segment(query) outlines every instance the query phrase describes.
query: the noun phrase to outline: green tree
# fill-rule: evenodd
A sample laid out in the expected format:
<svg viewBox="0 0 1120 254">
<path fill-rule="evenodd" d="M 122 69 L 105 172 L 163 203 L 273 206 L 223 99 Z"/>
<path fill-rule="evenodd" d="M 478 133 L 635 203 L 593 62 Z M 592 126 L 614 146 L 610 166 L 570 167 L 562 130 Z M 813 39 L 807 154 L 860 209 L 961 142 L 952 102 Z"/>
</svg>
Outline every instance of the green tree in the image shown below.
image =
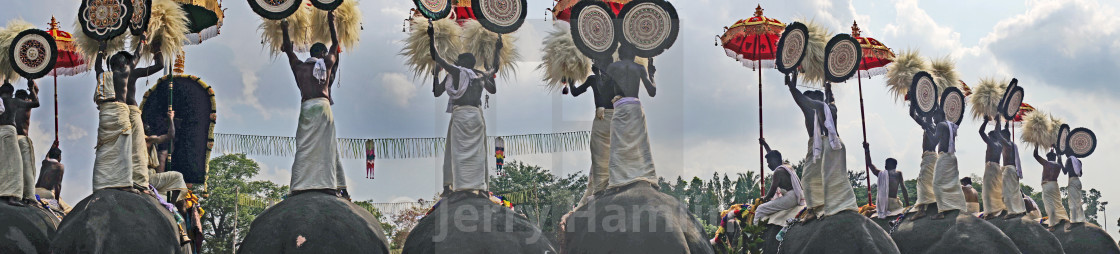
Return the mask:
<svg viewBox="0 0 1120 254">
<path fill-rule="evenodd" d="M 508 161 L 503 168 L 504 176 L 491 176 L 490 182 L 490 191 L 498 195 L 502 195 L 514 201 L 515 210 L 522 213 L 532 222 L 536 223 L 543 232 L 559 233 L 559 220 L 575 206 L 582 197 L 586 189 L 587 176 L 577 173 L 570 174 L 562 177 L 554 175 L 538 166 L 530 165 L 515 161 Z"/>
<path fill-rule="evenodd" d="M 288 187 L 267 181 L 248 181 L 259 173 L 260 169 L 258 163 L 248 158 L 243 154 L 230 154 L 215 158 L 210 161 L 207 183 L 209 195 L 200 201 L 201 206 L 206 210 L 201 219 L 206 237 L 202 250 L 206 253 L 234 253 L 237 244 L 241 242 L 247 232 L 251 222 L 268 207 L 280 201 L 288 192 Z"/>
</svg>

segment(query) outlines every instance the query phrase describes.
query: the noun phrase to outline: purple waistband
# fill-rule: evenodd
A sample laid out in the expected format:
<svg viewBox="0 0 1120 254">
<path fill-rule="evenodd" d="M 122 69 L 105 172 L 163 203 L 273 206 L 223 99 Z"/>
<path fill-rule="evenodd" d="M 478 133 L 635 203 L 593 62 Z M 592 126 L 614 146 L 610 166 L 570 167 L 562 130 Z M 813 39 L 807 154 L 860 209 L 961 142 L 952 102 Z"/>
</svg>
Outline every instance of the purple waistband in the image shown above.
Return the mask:
<svg viewBox="0 0 1120 254">
<path fill-rule="evenodd" d="M 636 104 L 640 105 L 640 101 L 635 97 L 624 97 L 614 102 L 614 107 L 618 107 L 623 105 L 632 104 Z"/>
</svg>

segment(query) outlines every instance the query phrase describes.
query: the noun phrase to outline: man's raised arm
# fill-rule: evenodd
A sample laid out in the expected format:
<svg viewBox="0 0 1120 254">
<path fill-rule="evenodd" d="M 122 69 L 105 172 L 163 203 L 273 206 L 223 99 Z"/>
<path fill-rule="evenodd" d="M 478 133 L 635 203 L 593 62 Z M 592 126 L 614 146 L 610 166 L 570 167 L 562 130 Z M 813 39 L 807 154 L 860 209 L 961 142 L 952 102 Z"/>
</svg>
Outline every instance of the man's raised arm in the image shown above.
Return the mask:
<svg viewBox="0 0 1120 254">
<path fill-rule="evenodd" d="M 863 144 L 865 152 L 865 162 L 869 167 L 872 174 L 878 177 L 880 170 L 875 166 L 871 157 L 869 147 L 869 143 L 865 142 Z"/>
<path fill-rule="evenodd" d="M 656 89 L 656 84 L 653 80 L 654 75 L 656 72 L 656 68 L 653 63 L 652 57 L 648 62 L 648 67 L 642 71 L 641 75 L 641 79 L 645 87 L 647 92 L 650 97 L 655 97 L 657 88 Z"/>
<path fill-rule="evenodd" d="M 981 125 L 979 131 L 980 136 L 981 136 L 983 141 L 987 144 L 991 143 L 988 136 L 986 130 L 985 132 L 988 122 L 989 124 L 990 118 L 986 116 L 985 115 L 984 120 L 984 121 Z"/>
<path fill-rule="evenodd" d="M 99 50 L 96 57 L 95 64 L 95 71 L 97 75 L 96 79 L 100 80 L 100 76 L 104 71 L 103 64 L 105 56 L 106 44 L 103 42 L 99 42 Z"/>
<path fill-rule="evenodd" d="M 429 20 L 429 26 L 427 32 L 430 41 L 429 45 L 430 55 L 437 64 L 451 75 L 459 75 L 459 70 L 455 66 L 445 61 L 439 54 L 436 48 L 434 38 L 434 27 L 431 20 Z"/>
<path fill-rule="evenodd" d="M 298 66 L 302 63 L 294 52 L 294 46 L 292 41 L 291 41 L 288 29 L 289 28 L 289 24 L 287 20 L 282 20 L 280 24 L 282 32 L 282 36 L 283 42 L 282 41 L 281 51 L 283 51 L 289 60 L 289 64 L 293 71 L 295 71 L 297 66 Z"/>
<path fill-rule="evenodd" d="M 37 95 L 39 91 L 38 87 L 34 80 L 30 79 L 27 79 L 27 84 L 29 95 L 29 99 L 31 101 L 27 104 L 27 108 L 37 108 L 41 105 Z"/>
<path fill-rule="evenodd" d="M 146 77 L 157 73 L 162 70 L 163 70 L 164 66 L 161 52 L 162 41 L 157 40 L 156 42 L 152 43 L 154 57 L 153 58 L 153 63 L 150 67 L 140 68 L 133 70 L 132 75 L 136 77 Z M 136 55 L 135 59 L 140 59 L 139 55 Z"/>
<path fill-rule="evenodd" d="M 791 74 L 787 74 L 785 78 L 785 82 L 788 87 L 791 94 L 795 102 L 803 112 L 808 112 L 809 109 L 811 109 L 811 104 L 806 96 L 797 89 L 797 78 L 799 74 L 796 71 Z"/>
</svg>

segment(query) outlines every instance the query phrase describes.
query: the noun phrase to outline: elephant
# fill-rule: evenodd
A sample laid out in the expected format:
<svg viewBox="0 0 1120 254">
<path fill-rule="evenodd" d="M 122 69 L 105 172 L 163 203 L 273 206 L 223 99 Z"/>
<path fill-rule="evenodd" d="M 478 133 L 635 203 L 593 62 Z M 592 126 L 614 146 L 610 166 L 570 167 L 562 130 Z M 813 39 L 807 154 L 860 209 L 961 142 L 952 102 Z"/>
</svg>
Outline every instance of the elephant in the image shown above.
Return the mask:
<svg viewBox="0 0 1120 254">
<path fill-rule="evenodd" d="M 1109 234 L 1096 225 L 1088 223 L 1079 223 L 1067 224 L 1063 222 L 1056 227 L 1051 231 L 1061 244 L 1066 253 L 1120 253 L 1120 248 L 1118 248 L 1117 243 Z"/>
<path fill-rule="evenodd" d="M 489 196 L 475 191 L 458 191 L 450 193 L 437 204 L 428 215 L 424 216 L 412 230 L 405 241 L 402 254 L 465 253 L 557 253 L 556 249 L 540 229 L 523 216 L 506 207 L 499 206 L 490 200 Z"/>
<path fill-rule="evenodd" d="M 45 209 L 33 205 L 19 206 L 13 206 L 6 204 L 0 204 L 0 219 L 0 232 L 3 232 L 3 236 L 0 236 L 0 253 L 49 253 L 50 240 L 56 233 L 59 221 L 55 216 Z"/>
<path fill-rule="evenodd" d="M 376 254 L 389 253 L 389 244 L 379 221 L 367 210 L 329 191 L 309 191 L 292 195 L 281 202 L 268 208 L 254 219 L 237 253 L 371 253 Z"/>
<path fill-rule="evenodd" d="M 782 236 L 783 240 L 779 241 L 774 237 L 769 236 L 771 230 L 767 230 L 767 242 L 764 248 L 766 253 L 899 253 L 900 249 L 886 232 L 881 227 L 871 220 L 855 211 L 846 210 L 829 216 L 804 222 L 794 222 Z M 777 248 L 779 251 L 770 251 Z"/>
<path fill-rule="evenodd" d="M 1027 253 L 1050 253 L 1059 254 L 1064 253 L 1062 243 L 1051 233 L 1046 228 L 1036 221 L 1029 220 L 1022 216 L 1011 216 L 1007 217 L 997 217 L 986 220 L 998 228 L 1015 243 L 1018 249 Z"/>
<path fill-rule="evenodd" d="M 955 210 L 946 213 L 944 218 L 934 220 L 932 214 L 918 219 L 911 219 L 915 212 L 907 213 L 898 227 L 891 233 L 891 237 L 902 253 L 954 253 L 958 254 L 973 253 L 1021 253 L 1016 244 L 994 225 L 974 216 Z M 926 213 L 936 213 L 936 205 L 930 205 Z"/>
<path fill-rule="evenodd" d="M 628 185 L 607 189 L 583 206 L 579 207 L 568 217 L 563 234 L 563 253 L 715 253 L 708 239 L 702 225 L 688 210 L 686 206 L 675 198 L 659 191 L 651 183 L 640 181 Z"/>
<path fill-rule="evenodd" d="M 136 193 L 115 189 L 103 189 L 95 191 L 76 205 L 61 222 L 55 235 L 52 239 L 50 248 L 52 253 L 181 253 L 181 247 L 177 225 L 171 212 L 150 195 Z"/>
</svg>

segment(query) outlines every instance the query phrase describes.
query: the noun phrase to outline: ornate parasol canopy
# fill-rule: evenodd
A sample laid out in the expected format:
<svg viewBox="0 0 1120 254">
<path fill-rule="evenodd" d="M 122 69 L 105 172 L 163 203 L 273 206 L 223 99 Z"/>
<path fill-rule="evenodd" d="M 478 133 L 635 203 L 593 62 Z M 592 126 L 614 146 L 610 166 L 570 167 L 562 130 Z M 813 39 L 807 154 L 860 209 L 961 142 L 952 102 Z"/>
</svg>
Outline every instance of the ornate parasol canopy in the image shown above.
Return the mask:
<svg viewBox="0 0 1120 254">
<path fill-rule="evenodd" d="M 186 45 L 195 45 L 220 34 L 220 29 L 224 19 L 224 12 L 221 7 L 221 3 L 217 0 L 174 0 L 179 3 L 183 10 L 186 11 L 189 22 L 190 33 L 188 35 Z"/>
<path fill-rule="evenodd" d="M 727 55 L 741 62 L 744 66 L 752 68 L 775 68 L 774 61 L 778 42 L 786 25 L 777 20 L 763 16 L 763 10 L 759 5 L 756 9 L 753 17 L 738 21 L 730 27 L 725 28 L 725 33 L 719 38 Z"/>
<path fill-rule="evenodd" d="M 1021 105 L 1018 112 L 1012 121 L 1017 123 L 1021 123 L 1026 115 L 1036 110 L 1034 107 L 1029 104 L 1025 103 L 1021 103 Z"/>
<path fill-rule="evenodd" d="M 886 74 L 887 66 L 893 62 L 895 55 L 891 50 L 882 43 L 875 39 L 870 37 L 861 37 L 861 31 L 857 23 L 853 20 L 852 31 L 852 36 L 859 42 L 862 49 L 862 60 L 859 69 L 859 75 L 862 77 L 871 77 Z"/>
<path fill-rule="evenodd" d="M 73 76 L 88 71 L 88 66 L 85 59 L 81 57 L 78 53 L 71 33 L 64 31 L 58 29 L 58 23 L 53 16 L 49 24 L 51 28 L 46 32 L 51 35 L 54 39 L 58 48 L 58 55 L 54 70 L 48 75 L 55 76 Z"/>
<path fill-rule="evenodd" d="M 572 7 L 582 0 L 556 0 L 553 8 L 548 9 L 552 14 L 553 18 L 556 20 L 570 21 Z M 611 8 L 615 15 L 618 15 L 624 5 L 632 1 L 633 0 L 601 0 L 604 2 Z"/>
</svg>

